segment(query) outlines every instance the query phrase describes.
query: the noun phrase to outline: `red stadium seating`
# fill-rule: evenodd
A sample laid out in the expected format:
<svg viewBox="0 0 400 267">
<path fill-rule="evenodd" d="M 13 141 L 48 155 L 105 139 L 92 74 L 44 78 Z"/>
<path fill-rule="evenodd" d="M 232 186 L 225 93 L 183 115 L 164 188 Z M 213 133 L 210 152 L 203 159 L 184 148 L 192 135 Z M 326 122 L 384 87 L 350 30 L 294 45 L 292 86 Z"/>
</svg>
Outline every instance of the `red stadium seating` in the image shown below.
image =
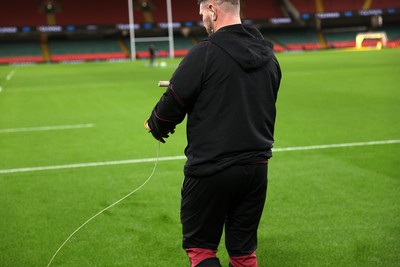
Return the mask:
<svg viewBox="0 0 400 267">
<path fill-rule="evenodd" d="M 318 43 L 307 43 L 303 44 L 304 51 L 305 50 L 318 50 L 322 48 L 320 44 Z"/>
<path fill-rule="evenodd" d="M 128 23 L 129 19 L 128 10 L 128 0 L 116 0 L 112 1 L 106 0 L 89 1 L 71 0 L 58 0 L 60 4 L 61 9 L 55 13 L 56 24 L 61 25 L 115 24 L 122 23 Z M 1 4 L 0 13 L 0 26 L 35 26 L 46 25 L 46 15 L 39 10 L 41 1 L 24 1 L 22 8 L 20 1 L 7 1 L 7 4 Z M 278 0 L 270 1 L 245 0 L 242 6 L 242 11 L 244 18 L 251 19 L 264 19 L 284 16 L 278 4 Z M 200 21 L 199 11 L 199 7 L 195 0 L 191 1 L 187 0 L 172 0 L 172 10 L 174 21 L 180 22 L 189 21 Z M 323 6 L 325 12 L 335 11 L 358 10 L 363 8 L 365 0 L 343 0 L 339 1 L 323 0 Z M 155 0 L 156 6 L 151 12 L 155 22 L 167 22 L 166 4 L 166 0 Z M 302 13 L 316 13 L 316 4 L 315 0 L 291 0 L 294 6 Z M 375 8 L 400 7 L 400 0 L 372 0 L 370 8 Z M 140 9 L 136 8 L 134 12 L 135 23 L 145 23 L 144 14 Z"/>
<path fill-rule="evenodd" d="M 137 52 L 136 53 L 136 57 L 140 59 L 150 58 L 150 53 L 147 51 L 139 51 Z M 174 56 L 177 57 L 182 57 L 186 55 L 189 50 L 190 49 L 179 49 L 174 51 Z M 161 58 L 164 57 L 168 57 L 169 51 L 164 50 L 160 50 L 157 52 L 157 56 Z"/>
<path fill-rule="evenodd" d="M 56 25 L 87 25 L 92 24 L 96 25 L 128 23 L 129 19 L 128 12 L 128 0 L 116 0 L 112 1 L 104 0 L 89 1 L 69 0 L 58 0 L 61 5 L 61 9 L 55 13 Z M 0 26 L 39 26 L 47 23 L 45 14 L 40 11 L 41 0 L 35 1 L 25 1 L 23 9 L 18 1 L 9 1 L 5 4 L 0 4 Z M 307 34 L 302 35 L 298 29 L 294 33 L 285 32 L 279 36 L 280 30 L 271 35 L 276 43 L 273 49 L 277 52 L 306 50 L 307 51 L 318 50 L 323 48 L 316 38 L 309 38 Z M 77 61 L 88 61 L 122 59 L 128 58 L 127 51 L 119 48 L 112 51 L 68 51 L 64 54 L 59 51 L 50 51 L 50 62 Z M 276 0 L 267 1 L 245 0 L 241 10 L 245 19 L 265 19 L 284 16 Z M 199 7 L 195 0 L 172 0 L 173 19 L 177 22 L 194 21 L 200 21 Z M 25 54 L 18 53 L 12 54 L 3 51 L 0 60 L 0 64 L 25 63 L 42 63 L 46 61 L 40 49 L 36 54 L 24 51 Z M 362 9 L 368 1 L 364 0 L 340 0 L 336 1 L 322 0 L 324 12 L 354 10 Z M 150 11 L 155 23 L 167 21 L 166 7 L 166 0 L 154 0 L 157 5 Z M 354 37 L 344 38 L 335 38 L 327 39 L 327 48 L 351 48 L 355 47 Z M 316 13 L 316 0 L 290 0 L 301 13 Z M 400 8 L 400 0 L 371 0 L 369 9 L 391 7 Z M 400 47 L 399 32 L 395 29 L 388 32 L 389 39 L 388 48 Z M 186 55 L 190 46 L 186 44 L 175 48 L 175 56 L 180 57 Z M 136 7 L 134 14 L 136 23 L 145 23 L 144 12 Z M 165 47 L 158 51 L 158 57 L 169 57 L 169 51 Z M 149 54 L 146 47 L 146 51 L 137 51 L 137 58 L 148 58 Z M 376 46 L 377 40 L 366 40 L 362 46 Z M 311 36 L 315 36 L 314 29 Z"/>
<path fill-rule="evenodd" d="M 201 21 L 201 17 L 199 14 L 199 6 L 196 1 L 181 0 L 177 1 L 176 0 L 172 1 L 171 0 L 173 20 L 176 22 L 195 21 Z M 165 0 L 159 0 L 156 7 L 153 11 L 153 17 L 156 22 L 167 22 L 167 8 Z"/>
<path fill-rule="evenodd" d="M 328 43 L 329 48 L 330 47 L 337 48 L 354 48 L 356 44 L 355 41 L 335 41 L 337 42 Z"/>
<path fill-rule="evenodd" d="M 277 52 L 283 52 L 287 50 L 282 46 L 278 44 L 274 44 L 274 51 Z"/>
<path fill-rule="evenodd" d="M 248 19 L 264 19 L 271 18 L 284 17 L 284 15 L 278 4 L 278 1 L 274 0 L 275 1 L 264 1 L 249 0 L 245 1 L 241 8 L 245 18 Z"/>
<path fill-rule="evenodd" d="M 365 0 L 361 0 L 341 1 L 337 1 L 325 0 L 324 2 L 323 0 L 324 12 L 340 11 L 355 10 L 361 10 L 363 7 Z"/>
<path fill-rule="evenodd" d="M 21 27 L 26 26 L 31 26 L 46 25 L 46 15 L 39 12 L 39 1 L 24 1 L 23 5 L 18 1 L 7 1 L 7 5 L 4 0 L 0 5 L 0 26 L 17 26 Z"/>
<path fill-rule="evenodd" d="M 188 53 L 189 49 L 179 49 L 174 51 L 176 57 L 183 57 Z"/>
<path fill-rule="evenodd" d="M 92 1 L 68 0 L 60 0 L 61 6 L 61 11 L 56 14 L 56 23 L 60 25 L 76 25 L 99 24 L 109 24 L 126 23 L 129 21 L 128 6 L 128 0 L 118 0 L 108 1 L 104 0 Z"/>
<path fill-rule="evenodd" d="M 289 49 L 287 50 L 296 51 L 303 50 L 303 45 L 301 44 L 289 44 L 285 46 Z"/>
<path fill-rule="evenodd" d="M 7 64 L 24 63 L 40 63 L 44 62 L 44 60 L 43 56 L 16 56 L 14 57 L 0 57 L 0 64 Z"/>
<path fill-rule="evenodd" d="M 363 9 L 366 0 L 350 0 L 352 1 L 345 0 L 340 0 L 342 1 L 336 0 L 337 1 L 329 0 L 324 0 L 323 2 L 324 12 L 340 11 L 355 10 L 359 10 Z M 298 9 L 300 13 L 317 13 L 315 0 L 290 0 L 293 5 Z M 371 3 L 370 9 L 395 7 L 400 8 L 400 0 L 372 0 Z"/>
<path fill-rule="evenodd" d="M 396 48 L 397 46 L 397 42 L 395 41 L 388 41 L 387 43 L 387 47 L 390 48 Z"/>
<path fill-rule="evenodd" d="M 316 11 L 315 0 L 290 0 L 291 2 L 296 8 L 300 13 L 316 13 Z"/>
<path fill-rule="evenodd" d="M 398 0 L 373 0 L 371 4 L 371 9 L 380 8 L 391 8 L 395 7 L 400 8 L 400 1 Z"/>
<path fill-rule="evenodd" d="M 61 7 L 55 14 L 55 23 L 58 25 L 93 25 L 129 23 L 128 4 L 128 0 L 116 0 L 112 1 L 106 0 L 89 1 L 71 0 L 58 0 Z M 39 8 L 41 1 L 25 1 L 22 8 L 20 1 L 8 1 L 7 4 L 2 4 L 0 10 L 0 26 L 38 26 L 47 24 L 46 18 L 46 14 L 40 12 Z M 266 1 L 246 0 L 242 7 L 245 18 L 252 19 L 263 19 L 283 16 L 277 1 Z M 172 0 L 172 12 L 174 21 L 180 22 L 189 21 L 201 21 L 197 1 L 179 0 Z M 155 8 L 151 11 L 154 22 L 167 22 L 167 8 L 165 0 L 157 0 Z M 146 22 L 142 10 L 135 8 L 134 13 L 135 23 L 142 23 Z"/>
<path fill-rule="evenodd" d="M 87 61 L 104 60 L 119 59 L 123 59 L 127 57 L 125 53 L 121 52 L 111 52 L 109 53 L 101 53 L 81 54 L 71 54 L 53 55 L 52 54 L 50 58 L 52 62 L 75 61 Z"/>
</svg>

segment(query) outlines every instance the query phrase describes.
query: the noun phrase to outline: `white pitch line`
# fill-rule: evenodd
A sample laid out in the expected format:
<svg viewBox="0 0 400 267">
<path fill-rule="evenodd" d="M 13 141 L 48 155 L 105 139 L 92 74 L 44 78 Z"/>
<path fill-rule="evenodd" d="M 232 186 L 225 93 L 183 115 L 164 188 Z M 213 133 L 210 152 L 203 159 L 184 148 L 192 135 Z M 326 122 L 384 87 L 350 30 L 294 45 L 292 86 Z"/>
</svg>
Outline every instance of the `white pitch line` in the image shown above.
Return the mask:
<svg viewBox="0 0 400 267">
<path fill-rule="evenodd" d="M 8 133 L 25 132 L 44 131 L 63 130 L 70 129 L 74 129 L 89 128 L 94 127 L 94 124 L 80 124 L 76 125 L 70 125 L 50 126 L 37 127 L 25 128 L 14 128 L 4 129 L 0 129 L 0 133 Z"/>
<path fill-rule="evenodd" d="M 107 166 L 112 165 L 135 164 L 157 161 L 157 158 L 145 158 L 143 159 L 135 159 L 116 161 L 85 163 L 76 164 L 58 165 L 52 166 L 32 167 L 0 170 L 0 174 L 41 171 L 53 170 L 68 169 L 90 167 Z M 353 143 L 334 144 L 326 145 L 321 145 L 309 146 L 297 147 L 279 148 L 273 149 L 273 152 L 279 152 L 298 151 L 311 150 L 324 149 L 335 148 L 354 147 L 361 146 L 382 145 L 395 144 L 400 143 L 400 140 L 386 140 L 382 141 L 361 142 Z M 165 161 L 182 160 L 187 158 L 184 156 L 172 156 L 168 157 L 163 157 L 158 159 L 158 161 Z"/>
<path fill-rule="evenodd" d="M 9 81 L 12 79 L 16 72 L 16 69 L 14 69 L 11 71 L 10 72 L 6 77 L 6 80 Z"/>
<path fill-rule="evenodd" d="M 11 173 L 22 172 L 43 171 L 50 170 L 69 169 L 76 168 L 91 167 L 106 166 L 113 165 L 134 164 L 150 162 L 155 162 L 158 158 L 146 158 L 144 159 L 136 159 L 116 161 L 99 162 L 74 164 L 62 165 L 49 166 L 37 167 L 33 167 L 23 168 L 0 170 L 0 174 Z M 158 159 L 158 161 L 168 161 L 185 159 L 185 156 L 173 156 L 171 157 L 163 157 Z"/>
<path fill-rule="evenodd" d="M 367 146 L 376 145 L 380 145 L 393 144 L 400 143 L 400 140 L 387 140 L 385 141 L 373 141 L 367 142 L 347 143 L 340 144 L 320 145 L 311 146 L 295 147 L 281 148 L 273 149 L 273 152 L 277 152 L 296 151 L 313 150 L 320 149 L 339 148 L 348 147 Z"/>
</svg>

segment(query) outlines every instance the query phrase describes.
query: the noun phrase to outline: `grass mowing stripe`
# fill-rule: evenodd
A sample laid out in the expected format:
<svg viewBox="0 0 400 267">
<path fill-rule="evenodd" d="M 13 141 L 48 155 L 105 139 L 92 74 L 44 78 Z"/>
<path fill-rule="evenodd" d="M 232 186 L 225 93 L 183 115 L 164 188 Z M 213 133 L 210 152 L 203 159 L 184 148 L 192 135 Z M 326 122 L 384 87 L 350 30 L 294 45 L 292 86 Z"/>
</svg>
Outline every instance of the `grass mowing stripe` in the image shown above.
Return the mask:
<svg viewBox="0 0 400 267">
<path fill-rule="evenodd" d="M 154 158 L 135 159 L 116 161 L 86 163 L 75 164 L 59 165 L 50 166 L 32 167 L 0 170 L 0 174 L 14 173 L 25 172 L 42 171 L 64 169 L 80 168 L 89 167 L 95 167 L 112 165 L 134 164 L 158 161 L 166 161 L 181 160 L 187 158 L 184 156 L 168 156 L 170 157 Z M 395 144 L 400 143 L 400 140 L 385 140 L 383 141 L 377 141 L 363 142 L 349 143 L 322 145 L 309 146 L 295 147 L 281 148 L 273 149 L 273 152 L 279 152 L 298 151 L 311 150 L 324 149 L 335 148 L 354 147 L 361 146 L 382 145 Z"/>
<path fill-rule="evenodd" d="M 109 209 L 118 204 L 127 198 L 134 194 L 146 185 L 148 182 L 153 176 L 155 172 L 157 165 L 159 157 L 160 147 L 161 142 L 159 142 L 158 145 L 156 160 L 155 164 L 152 171 L 150 175 L 146 180 L 145 182 L 135 189 L 112 204 L 103 209 L 87 220 L 82 224 L 74 231 L 69 235 L 67 239 L 63 242 L 53 255 L 48 264 L 47 267 L 49 267 L 59 252 L 78 231 L 98 216 Z"/>
<path fill-rule="evenodd" d="M 89 124 L 66 125 L 54 126 L 33 127 L 29 128 L 14 128 L 4 129 L 0 129 L 0 133 L 8 133 L 25 132 L 44 131 L 61 130 L 72 129 L 76 129 L 89 128 L 94 127 L 94 124 L 89 123 Z"/>
<path fill-rule="evenodd" d="M 331 267 L 363 266 L 367 267 L 398 266 L 400 261 L 399 221 L 400 217 L 399 144 L 332 148 L 287 152 L 280 149 L 330 144 L 399 139 L 400 126 L 397 122 L 400 111 L 399 64 L 400 49 L 384 49 L 380 51 L 359 52 L 325 51 L 301 53 L 277 53 L 284 73 L 278 103 L 275 152 L 269 175 L 270 180 L 267 204 L 259 230 L 259 247 L 257 251 L 260 266 L 322 266 Z M 0 66 L 0 85 L 4 87 L 0 95 L 0 128 L 9 128 L 86 123 L 95 123 L 95 129 L 0 134 L 0 169 L 59 165 L 92 162 L 148 158 L 154 157 L 156 143 L 143 131 L 142 122 L 146 119 L 162 93 L 157 87 L 157 81 L 171 78 L 173 68 L 147 68 L 147 61 L 136 62 L 71 64 L 41 64 L 19 67 L 10 82 L 5 79 L 14 66 Z M 154 162 L 136 164 L 0 174 L 0 262 L 2 267 L 27 266 L 45 266 L 55 250 L 76 227 L 90 216 L 143 182 L 153 166 Z M 187 265 L 188 260 L 181 246 L 181 230 L 179 217 L 182 160 L 163 161 L 158 167 L 163 179 L 153 180 L 145 190 L 117 208 L 105 213 L 71 240 L 57 256 L 53 266 L 133 266 L 150 267 Z M 181 156 L 186 143 L 185 128 L 181 124 L 170 142 L 162 146 L 161 156 Z M 222 266 L 228 265 L 229 258 L 222 239 L 219 255 Z M 180 59 L 168 62 L 178 63 Z"/>
</svg>

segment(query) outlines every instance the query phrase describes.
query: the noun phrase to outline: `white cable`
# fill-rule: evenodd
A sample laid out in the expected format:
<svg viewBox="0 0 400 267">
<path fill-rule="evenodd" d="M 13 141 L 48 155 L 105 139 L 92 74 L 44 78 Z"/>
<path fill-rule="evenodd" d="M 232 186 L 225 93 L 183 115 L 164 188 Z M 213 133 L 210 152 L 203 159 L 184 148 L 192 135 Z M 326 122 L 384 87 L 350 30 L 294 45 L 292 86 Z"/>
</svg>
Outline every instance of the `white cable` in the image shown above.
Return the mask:
<svg viewBox="0 0 400 267">
<path fill-rule="evenodd" d="M 160 145 L 161 142 L 158 142 L 156 161 L 151 174 L 145 182 L 137 188 L 125 196 L 115 202 L 102 210 L 90 218 L 75 230 L 62 244 L 56 251 L 52 257 L 47 265 L 47 267 L 49 267 L 59 252 L 70 239 L 82 228 L 91 221 L 104 212 L 114 206 L 121 202 L 138 191 L 146 185 L 152 177 L 154 175 L 157 165 L 159 159 Z"/>
</svg>

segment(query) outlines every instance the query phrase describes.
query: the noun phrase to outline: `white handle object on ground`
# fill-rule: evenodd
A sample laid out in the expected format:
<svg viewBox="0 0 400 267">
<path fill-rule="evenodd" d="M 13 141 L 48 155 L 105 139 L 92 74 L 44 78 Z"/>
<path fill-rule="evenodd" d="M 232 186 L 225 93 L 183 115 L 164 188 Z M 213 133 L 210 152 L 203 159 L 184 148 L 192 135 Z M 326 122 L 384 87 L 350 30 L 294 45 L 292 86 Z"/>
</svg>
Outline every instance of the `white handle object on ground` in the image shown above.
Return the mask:
<svg viewBox="0 0 400 267">
<path fill-rule="evenodd" d="M 170 83 L 169 81 L 159 81 L 158 86 L 159 87 L 168 87 Z"/>
</svg>

